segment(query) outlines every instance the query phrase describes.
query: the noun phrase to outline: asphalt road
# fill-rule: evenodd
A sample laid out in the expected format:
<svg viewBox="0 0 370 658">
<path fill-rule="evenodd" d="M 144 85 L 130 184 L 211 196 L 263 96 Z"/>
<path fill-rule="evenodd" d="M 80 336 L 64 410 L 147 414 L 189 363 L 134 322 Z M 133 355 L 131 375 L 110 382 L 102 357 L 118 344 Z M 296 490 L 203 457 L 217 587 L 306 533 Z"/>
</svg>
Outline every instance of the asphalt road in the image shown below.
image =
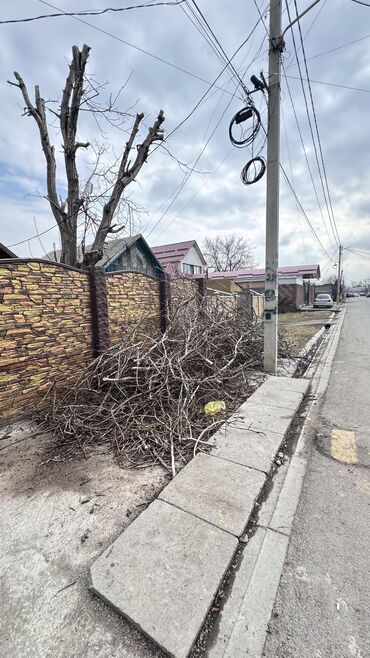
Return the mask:
<svg viewBox="0 0 370 658">
<path fill-rule="evenodd" d="M 356 298 L 349 301 L 327 394 L 321 413 L 294 525 L 293 531 L 263 654 L 268 658 L 370 658 L 370 299 Z"/>
</svg>

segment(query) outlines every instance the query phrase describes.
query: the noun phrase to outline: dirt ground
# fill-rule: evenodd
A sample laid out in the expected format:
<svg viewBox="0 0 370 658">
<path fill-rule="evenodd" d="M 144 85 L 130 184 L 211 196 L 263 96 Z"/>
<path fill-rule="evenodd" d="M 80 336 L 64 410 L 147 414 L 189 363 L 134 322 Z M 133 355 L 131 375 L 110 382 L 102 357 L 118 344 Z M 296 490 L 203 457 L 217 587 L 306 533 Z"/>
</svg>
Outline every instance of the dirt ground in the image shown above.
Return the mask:
<svg viewBox="0 0 370 658">
<path fill-rule="evenodd" d="M 38 428 L 25 422 L 13 426 L 8 437 L 6 428 L 0 429 L 0 564 L 2 612 L 0 622 L 0 655 L 11 658 L 163 658 L 163 653 L 151 644 L 132 626 L 88 591 L 88 569 L 91 564 L 159 492 L 168 481 L 168 477 L 160 467 L 146 469 L 122 470 L 105 447 L 87 460 L 81 457 L 69 459 L 50 451 L 50 439 L 44 435 L 34 436 Z"/>
</svg>

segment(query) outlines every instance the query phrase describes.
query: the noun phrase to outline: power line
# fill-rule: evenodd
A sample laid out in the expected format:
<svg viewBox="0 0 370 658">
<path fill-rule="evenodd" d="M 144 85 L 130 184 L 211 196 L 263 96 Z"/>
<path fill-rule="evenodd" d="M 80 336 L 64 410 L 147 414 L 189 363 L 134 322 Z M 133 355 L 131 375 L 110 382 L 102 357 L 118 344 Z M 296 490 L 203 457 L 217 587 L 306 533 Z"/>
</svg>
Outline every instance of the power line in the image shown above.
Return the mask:
<svg viewBox="0 0 370 658">
<path fill-rule="evenodd" d="M 122 12 L 136 9 L 163 6 L 175 6 L 187 1 L 185 0 L 170 0 L 129 6 L 128 7 L 114 8 L 111 7 L 100 10 L 85 11 L 67 12 L 63 12 L 62 10 L 58 13 L 18 19 L 1 20 L 0 24 L 12 24 L 32 22 L 44 19 L 68 16 L 74 17 L 77 16 L 97 16 L 112 12 Z"/>
<path fill-rule="evenodd" d="M 282 115 L 282 119 L 284 131 L 285 140 L 287 149 L 289 165 L 290 169 L 290 173 L 293 186 L 294 186 L 294 176 L 293 172 L 291 156 L 290 151 L 286 126 L 283 108 L 283 105 L 281 108 Z M 300 225 L 300 229 L 302 244 L 306 260 L 307 263 L 307 259 L 308 261 L 307 254 L 306 245 L 304 240 L 302 228 L 302 223 Z M 300 216 L 300 222 L 302 222 L 302 220 Z"/>
<path fill-rule="evenodd" d="M 125 40 L 110 32 L 75 16 L 71 16 L 69 17 L 105 35 L 146 55 L 166 65 L 208 85 L 211 84 L 209 81 L 189 71 L 178 65 L 134 44 Z M 39 2 L 62 12 L 60 8 L 43 0 L 38 0 Z M 235 95 L 231 92 L 226 92 L 231 95 Z M 216 86 L 215 82 L 212 86 Z"/>
<path fill-rule="evenodd" d="M 286 79 L 287 88 L 295 119 L 304 155 L 316 198 L 322 219 L 325 228 L 329 239 L 333 245 L 333 242 L 328 229 L 326 221 L 324 217 L 313 175 L 307 154 L 304 142 L 296 111 L 288 81 Z M 285 70 L 283 64 L 283 71 L 285 76 Z"/>
<path fill-rule="evenodd" d="M 189 171 L 185 176 L 177 191 L 168 205 L 165 210 L 146 236 L 147 240 L 149 237 L 157 227 L 161 223 L 168 212 L 171 208 L 190 178 L 193 172 Z M 200 151 L 194 163 L 193 168 L 195 168 L 206 149 L 214 134 L 222 120 L 232 101 L 232 99 L 230 99 L 209 137 L 207 141 L 203 146 Z"/>
<path fill-rule="evenodd" d="M 314 149 L 315 158 L 317 166 L 324 200 L 327 210 L 329 220 L 333 233 L 335 242 L 340 242 L 336 235 L 334 222 L 330 212 L 330 205 L 328 195 L 324 183 L 323 175 L 324 171 L 323 158 L 321 158 L 322 164 L 320 166 L 319 156 L 315 138 L 309 110 L 305 87 L 303 83 L 302 72 L 298 58 L 297 47 L 294 32 L 292 29 L 292 37 L 294 50 L 299 72 L 299 78 L 303 95 L 308 122 L 312 141 Z M 291 17 L 289 7 L 286 0 L 285 0 L 289 19 L 291 22 Z M 300 31 L 301 39 L 301 46 L 305 56 L 303 40 L 301 30 Z M 313 97 L 310 89 L 311 106 L 314 113 Z M 317 121 L 316 124 L 316 134 L 318 135 Z M 296 0 L 294 1 L 296 7 L 297 15 L 298 15 Z M 298 26 L 300 30 L 300 22 L 298 20 Z M 307 78 L 308 74 L 307 66 L 306 64 Z M 284 74 L 285 76 L 285 71 L 283 68 Z"/>
<path fill-rule="evenodd" d="M 314 25 L 318 19 L 327 1 L 328 0 L 323 0 L 320 4 L 317 13 L 314 18 L 310 26 L 304 36 L 305 40 L 311 31 Z M 301 45 L 299 45 L 297 51 L 298 53 L 301 48 Z M 290 5 L 292 0 L 289 0 L 289 5 Z"/>
<path fill-rule="evenodd" d="M 224 62 L 228 61 L 229 59 L 223 47 L 204 14 L 199 7 L 196 0 L 192 0 L 192 2 L 195 7 L 196 12 L 191 6 L 188 0 L 186 0 L 186 6 L 200 27 L 201 33 L 205 33 L 205 38 L 211 42 L 211 45 L 216 51 Z M 229 66 L 231 71 L 238 83 L 242 88 L 245 94 L 248 95 L 249 91 L 233 64 L 230 62 Z M 198 17 L 196 11 L 199 14 L 200 18 Z M 212 37 L 213 38 L 213 46 L 212 43 Z M 181 8 L 185 11 L 184 7 Z M 189 17 L 191 21 L 190 15 Z"/>
<path fill-rule="evenodd" d="M 364 6 L 366 7 L 370 7 L 370 4 L 367 3 L 362 1 L 363 0 L 351 0 L 351 1 Z"/>
<path fill-rule="evenodd" d="M 334 235 L 340 245 L 340 239 L 336 222 L 329 188 L 325 164 L 324 160 L 316 113 L 314 103 L 312 90 L 310 82 L 307 62 L 300 21 L 298 19 L 298 27 L 302 49 L 309 91 L 312 109 L 316 131 L 320 154 L 324 178 L 326 187 L 327 195 L 331 213 L 332 221 L 332 226 Z M 297 0 L 293 0 L 295 5 L 297 20 L 299 17 Z"/>
<path fill-rule="evenodd" d="M 307 62 L 320 57 L 337 51 L 360 42 L 366 39 L 370 38 L 369 34 L 354 40 L 345 43 L 333 48 L 309 57 L 310 58 L 305 58 Z M 292 62 L 285 68 L 290 68 L 297 65 L 297 62 Z M 303 60 L 300 60 L 299 64 L 303 63 Z M 321 83 L 324 84 L 326 83 Z"/>
<path fill-rule="evenodd" d="M 318 170 L 322 190 L 325 204 L 326 204 L 327 211 L 330 223 L 332 225 L 324 184 L 318 154 L 317 148 L 312 125 L 308 104 L 306 93 L 302 78 L 302 73 L 300 65 L 298 61 L 297 47 L 294 32 L 292 29 L 292 37 L 295 56 L 298 64 L 299 74 L 304 101 L 311 137 L 314 149 L 315 158 Z M 294 106 L 293 101 L 287 79 L 286 81 L 292 105 L 294 111 L 303 149 L 310 174 L 312 182 L 313 180 L 312 174 L 305 149 Z M 321 207 L 316 190 L 315 184 L 313 184 L 317 197 L 318 204 L 320 209 L 326 230 L 329 236 L 328 230 L 321 210 Z M 285 0 L 289 21 L 291 21 L 291 17 L 289 7 L 286 0 Z M 283 68 L 284 77 L 286 76 L 284 66 Z M 332 228 L 336 243 L 336 239 L 333 227 Z"/>
<path fill-rule="evenodd" d="M 359 251 L 352 249 L 348 247 L 344 248 L 351 253 L 358 255 L 363 258 L 369 260 L 370 260 L 370 254 L 365 255 L 365 254 Z"/>
<path fill-rule="evenodd" d="M 293 186 L 288 177 L 282 164 L 280 162 L 280 168 L 283 174 L 285 180 L 297 203 L 299 208 L 309 227 L 312 233 L 324 254 L 331 260 L 334 262 L 332 258 L 327 251 L 323 245 L 313 226 L 296 193 Z"/>
<path fill-rule="evenodd" d="M 162 221 L 176 200 L 188 181 L 193 171 L 190 171 L 188 176 L 184 178 L 184 179 L 175 193 L 172 199 L 170 198 L 170 202 L 161 216 L 152 228 L 146 237 L 147 239 Z M 231 99 L 224 111 L 206 143 L 202 148 L 195 162 L 194 167 L 195 167 L 200 158 L 203 154 L 220 122 L 231 103 Z M 204 99 L 209 90 L 208 90 L 197 103 L 194 108 L 169 134 L 166 139 L 172 136 L 175 131 L 191 116 Z M 231 58 L 232 59 L 234 58 L 241 48 L 252 36 L 261 20 L 261 16 L 260 16 L 247 38 L 236 50 Z M 143 232 L 147 229 L 148 223 L 147 223 Z M 221 73 L 225 70 L 225 66 L 221 72 Z M 159 149 L 159 146 L 155 147 Z"/>
<path fill-rule="evenodd" d="M 348 90 L 362 92 L 366 93 L 370 93 L 370 89 L 353 87 L 336 83 L 324 81 L 319 81 L 311 78 L 310 81 L 312 83 L 324 85 L 332 87 L 342 88 Z M 299 80 L 301 79 L 297 76 L 287 75 L 288 78 L 293 79 Z M 302 77 L 302 80 L 309 82 L 307 78 Z"/>
</svg>

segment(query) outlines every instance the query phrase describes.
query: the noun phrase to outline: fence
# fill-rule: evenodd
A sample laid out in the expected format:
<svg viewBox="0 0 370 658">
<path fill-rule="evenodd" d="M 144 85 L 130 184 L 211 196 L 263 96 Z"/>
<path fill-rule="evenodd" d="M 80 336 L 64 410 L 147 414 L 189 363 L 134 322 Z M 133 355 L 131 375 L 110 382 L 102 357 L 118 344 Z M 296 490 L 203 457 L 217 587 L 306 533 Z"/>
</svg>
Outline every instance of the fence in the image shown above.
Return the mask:
<svg viewBox="0 0 370 658">
<path fill-rule="evenodd" d="M 35 406 L 51 387 L 76 378 L 81 370 L 96 356 L 113 344 L 122 340 L 130 329 L 140 323 L 140 329 L 152 335 L 165 329 L 172 287 L 175 300 L 196 293 L 199 301 L 205 293 L 203 281 L 183 280 L 170 283 L 166 278 L 160 279 L 138 272 L 122 272 L 106 273 L 100 270 L 85 272 L 63 265 L 40 260 L 22 259 L 13 259 L 0 261 L 0 418 L 5 419 Z"/>
</svg>

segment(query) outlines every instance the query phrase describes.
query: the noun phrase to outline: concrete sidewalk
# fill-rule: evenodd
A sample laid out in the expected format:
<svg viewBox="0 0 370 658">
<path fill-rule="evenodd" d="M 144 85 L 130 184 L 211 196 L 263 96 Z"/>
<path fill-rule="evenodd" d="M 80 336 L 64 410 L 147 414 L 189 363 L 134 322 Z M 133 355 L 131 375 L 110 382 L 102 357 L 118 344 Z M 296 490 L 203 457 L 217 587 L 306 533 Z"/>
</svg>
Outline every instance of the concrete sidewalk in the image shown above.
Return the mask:
<svg viewBox="0 0 370 658">
<path fill-rule="evenodd" d="M 212 439 L 210 454 L 198 454 L 167 486 L 160 495 L 118 538 L 91 567 L 91 589 L 128 619 L 174 658 L 186 658 L 190 653 L 247 525 L 281 445 L 284 441 L 297 411 L 309 386 L 309 381 L 280 377 L 270 377 L 247 401 Z M 263 529 L 264 536 L 270 535 L 270 531 Z M 285 538 L 279 540 L 284 549 Z"/>
</svg>

